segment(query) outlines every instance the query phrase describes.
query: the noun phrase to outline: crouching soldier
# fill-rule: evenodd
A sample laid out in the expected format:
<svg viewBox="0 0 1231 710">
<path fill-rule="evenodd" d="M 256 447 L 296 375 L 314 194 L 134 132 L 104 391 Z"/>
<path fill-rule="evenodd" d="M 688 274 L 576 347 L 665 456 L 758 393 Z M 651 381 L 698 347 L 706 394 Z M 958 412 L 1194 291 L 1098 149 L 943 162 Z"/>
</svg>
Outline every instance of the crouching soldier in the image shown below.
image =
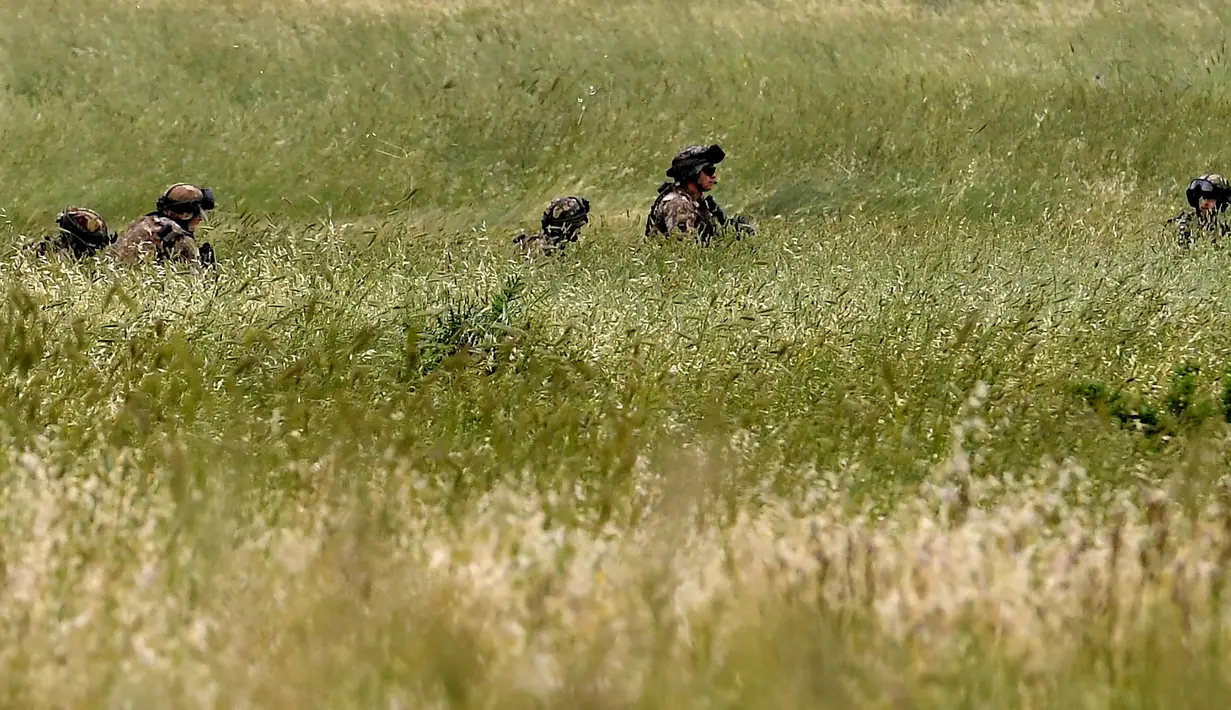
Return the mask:
<svg viewBox="0 0 1231 710">
<path fill-rule="evenodd" d="M 1186 248 L 1202 240 L 1208 240 L 1216 246 L 1231 233 L 1231 227 L 1222 215 L 1231 200 L 1231 187 L 1226 178 L 1218 174 L 1207 174 L 1194 179 L 1189 185 L 1186 191 L 1186 197 L 1191 209 L 1180 213 L 1169 221 L 1175 224 L 1178 247 Z"/>
<path fill-rule="evenodd" d="M 110 233 L 102 217 L 92 210 L 84 208 L 70 207 L 59 214 L 56 221 L 59 230 L 58 234 L 50 235 L 34 245 L 35 253 L 42 256 L 57 252 L 69 254 L 76 259 L 92 256 L 111 245 L 117 238 Z"/>
<path fill-rule="evenodd" d="M 515 244 L 520 247 L 526 257 L 548 256 L 561 251 L 570 243 L 579 240 L 581 229 L 589 222 L 590 204 L 586 198 L 574 196 L 556 198 L 548 206 L 541 217 L 541 231 L 529 236 L 524 230 L 514 239 Z"/>
<path fill-rule="evenodd" d="M 215 200 L 211 189 L 180 183 L 170 187 L 157 201 L 156 210 L 134 221 L 110 248 L 112 255 L 122 261 L 134 262 L 149 260 L 197 263 L 210 267 L 215 261 L 213 248 L 207 243 L 198 248 L 194 237 L 196 228 L 205 216 L 205 212 L 215 208 Z"/>
<path fill-rule="evenodd" d="M 745 234 L 755 234 L 755 227 L 746 219 L 739 216 L 728 218 L 711 195 L 705 195 L 718 183 L 717 166 L 725 157 L 725 153 L 719 145 L 686 147 L 675 156 L 666 175 L 673 180 L 660 186 L 657 197 L 650 210 L 645 227 L 645 236 L 658 235 L 690 234 L 706 245 L 722 231 L 731 231 L 738 237 Z"/>
</svg>

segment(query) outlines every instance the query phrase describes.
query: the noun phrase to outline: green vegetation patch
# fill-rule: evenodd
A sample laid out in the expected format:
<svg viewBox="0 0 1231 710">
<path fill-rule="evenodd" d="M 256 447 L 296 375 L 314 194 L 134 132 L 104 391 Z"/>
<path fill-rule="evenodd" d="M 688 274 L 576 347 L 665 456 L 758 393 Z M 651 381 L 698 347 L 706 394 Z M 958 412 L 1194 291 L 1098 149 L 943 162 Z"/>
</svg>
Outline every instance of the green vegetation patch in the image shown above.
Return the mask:
<svg viewBox="0 0 1231 710">
<path fill-rule="evenodd" d="M 1094 3 L 718 0 L 700 5 L 574 0 L 427 2 L 17 0 L 0 7 L 0 635 L 0 691 L 11 706 L 342 707 L 1186 707 L 1225 704 L 1226 578 L 1231 547 L 1227 477 L 1231 412 L 1231 256 L 1204 243 L 1180 252 L 1164 221 L 1183 206 L 1182 186 L 1231 159 L 1215 131 L 1231 100 L 1220 27 L 1226 8 Z M 216 270 L 38 258 L 26 249 L 68 204 L 95 207 L 119 230 L 180 179 L 215 188 L 219 203 L 200 230 L 219 252 Z M 672 154 L 686 144 L 713 142 L 726 148 L 715 199 L 757 221 L 757 235 L 708 246 L 643 238 L 644 217 Z M 580 240 L 552 259 L 523 260 L 512 241 L 556 195 L 584 193 L 594 210 Z"/>
</svg>

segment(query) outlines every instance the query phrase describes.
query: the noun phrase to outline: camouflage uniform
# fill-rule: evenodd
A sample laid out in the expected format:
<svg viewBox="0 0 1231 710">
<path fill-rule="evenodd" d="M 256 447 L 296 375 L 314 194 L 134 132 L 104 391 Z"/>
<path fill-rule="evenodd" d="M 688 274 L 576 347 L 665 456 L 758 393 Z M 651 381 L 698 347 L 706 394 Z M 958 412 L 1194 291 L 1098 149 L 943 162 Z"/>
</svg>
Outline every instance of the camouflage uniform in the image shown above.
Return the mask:
<svg viewBox="0 0 1231 710">
<path fill-rule="evenodd" d="M 577 241 L 583 226 L 587 224 L 590 207 L 589 201 L 585 197 L 570 196 L 558 198 L 552 201 L 542 215 L 540 231 L 532 235 L 522 232 L 514 239 L 515 244 L 520 247 L 527 257 L 549 256 L 564 249 L 568 243 Z"/>
<path fill-rule="evenodd" d="M 1177 245 L 1182 248 L 1188 248 L 1202 241 L 1208 241 L 1211 245 L 1217 246 L 1231 234 L 1231 227 L 1220 214 L 1201 213 L 1195 210 L 1189 210 L 1181 213 L 1171 220 L 1175 225 L 1176 231 Z"/>
<path fill-rule="evenodd" d="M 91 256 L 115 242 L 115 236 L 109 232 L 103 219 L 93 210 L 83 208 L 71 207 L 60 213 L 56 221 L 60 229 L 57 234 L 48 236 L 34 246 L 35 252 L 41 256 L 54 252 L 70 253 L 76 259 Z"/>
<path fill-rule="evenodd" d="M 1182 248 L 1187 248 L 1202 240 L 1208 240 L 1215 246 L 1231 232 L 1231 225 L 1227 224 L 1222 215 L 1231 200 L 1231 186 L 1225 178 L 1218 174 L 1206 174 L 1191 181 L 1186 191 L 1186 198 L 1192 210 L 1181 213 L 1168 221 L 1175 224 L 1177 245 Z M 1202 212 L 1199 207 L 1202 198 L 1215 199 L 1215 207 L 1213 211 Z"/>
<path fill-rule="evenodd" d="M 748 220 L 740 216 L 728 218 L 712 196 L 696 197 L 687 189 L 687 185 L 696 181 L 703 169 L 714 166 L 725 158 L 725 153 L 718 145 L 698 146 L 686 147 L 676 155 L 666 175 L 674 180 L 659 186 L 658 196 L 651 207 L 645 224 L 645 235 L 693 234 L 701 243 L 709 243 L 713 238 L 729 228 L 737 237 L 743 234 L 755 234 L 755 228 Z"/>
<path fill-rule="evenodd" d="M 132 262 L 149 260 L 197 263 L 208 266 L 214 263 L 213 248 L 207 243 L 198 248 L 194 238 L 192 221 L 215 207 L 212 190 L 181 183 L 172 186 L 159 198 L 156 211 L 149 213 L 134 221 L 110 248 L 111 255 L 120 260 Z"/>
<path fill-rule="evenodd" d="M 669 235 L 677 232 L 683 234 L 695 234 L 700 241 L 707 243 L 716 235 L 722 224 L 718 216 L 721 212 L 713 198 L 708 196 L 704 199 L 698 199 L 688 192 L 682 184 L 664 183 L 659 189 L 659 195 L 652 206 L 646 222 L 645 235 Z"/>
<path fill-rule="evenodd" d="M 112 247 L 112 254 L 120 260 L 132 262 L 149 260 L 152 256 L 156 261 L 174 261 L 195 262 L 199 261 L 200 255 L 192 233 L 176 221 L 155 213 L 150 213 L 134 221 Z"/>
</svg>

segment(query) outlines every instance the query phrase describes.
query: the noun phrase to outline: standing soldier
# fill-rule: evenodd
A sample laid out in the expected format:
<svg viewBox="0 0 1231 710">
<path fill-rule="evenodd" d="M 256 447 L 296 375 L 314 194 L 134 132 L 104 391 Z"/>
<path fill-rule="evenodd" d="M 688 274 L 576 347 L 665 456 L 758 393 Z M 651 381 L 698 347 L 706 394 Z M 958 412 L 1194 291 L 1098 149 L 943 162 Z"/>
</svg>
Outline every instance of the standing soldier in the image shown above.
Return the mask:
<svg viewBox="0 0 1231 710">
<path fill-rule="evenodd" d="M 59 230 L 57 234 L 48 236 L 34 246 L 35 254 L 44 255 L 56 251 L 69 253 L 76 259 L 91 256 L 112 244 L 117 237 L 110 233 L 102 217 L 92 210 L 84 208 L 70 207 L 59 214 L 56 221 Z"/>
<path fill-rule="evenodd" d="M 1188 204 L 1194 209 L 1182 212 L 1171 220 L 1176 226 L 1178 247 L 1185 248 L 1191 246 L 1202 239 L 1208 239 L 1215 246 L 1231 232 L 1231 228 L 1221 216 L 1231 200 L 1231 187 L 1226 178 L 1218 174 L 1207 174 L 1194 179 L 1185 191 Z"/>
<path fill-rule="evenodd" d="M 541 217 L 541 230 L 533 235 L 527 235 L 524 230 L 513 240 L 528 258 L 539 256 L 549 256 L 564 249 L 568 243 L 578 241 L 581 230 L 589 221 L 590 203 L 586 198 L 577 196 L 555 198 L 548 206 Z"/>
<path fill-rule="evenodd" d="M 728 219 L 713 197 L 706 195 L 717 183 L 716 167 L 725 157 L 725 153 L 719 145 L 705 146 L 696 145 L 687 147 L 677 154 L 666 174 L 673 181 L 663 183 L 647 217 L 645 235 L 695 234 L 698 240 L 707 245 L 723 228 L 731 228 L 736 235 L 755 234 L 754 226 L 744 218 L 738 216 Z"/>
<path fill-rule="evenodd" d="M 214 263 L 213 248 L 207 243 L 198 248 L 194 239 L 195 229 L 205 216 L 205 212 L 214 209 L 215 201 L 212 189 L 181 183 L 170 187 L 157 201 L 156 210 L 134 221 L 110 249 L 115 256 L 124 261 L 142 261 L 152 257 L 158 261 L 171 261 L 197 263 L 208 266 Z"/>
</svg>

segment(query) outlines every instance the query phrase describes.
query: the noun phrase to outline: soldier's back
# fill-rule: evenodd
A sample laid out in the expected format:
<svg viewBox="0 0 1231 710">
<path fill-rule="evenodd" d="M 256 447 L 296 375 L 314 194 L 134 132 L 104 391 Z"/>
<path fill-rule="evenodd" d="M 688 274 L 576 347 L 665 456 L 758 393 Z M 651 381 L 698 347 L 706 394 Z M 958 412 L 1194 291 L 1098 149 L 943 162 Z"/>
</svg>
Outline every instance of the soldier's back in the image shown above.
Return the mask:
<svg viewBox="0 0 1231 710">
<path fill-rule="evenodd" d="M 109 249 L 112 256 L 120 261 L 133 262 L 152 260 L 198 262 L 199 254 L 193 235 L 174 221 L 156 214 L 148 214 L 134 221 Z"/>
</svg>

